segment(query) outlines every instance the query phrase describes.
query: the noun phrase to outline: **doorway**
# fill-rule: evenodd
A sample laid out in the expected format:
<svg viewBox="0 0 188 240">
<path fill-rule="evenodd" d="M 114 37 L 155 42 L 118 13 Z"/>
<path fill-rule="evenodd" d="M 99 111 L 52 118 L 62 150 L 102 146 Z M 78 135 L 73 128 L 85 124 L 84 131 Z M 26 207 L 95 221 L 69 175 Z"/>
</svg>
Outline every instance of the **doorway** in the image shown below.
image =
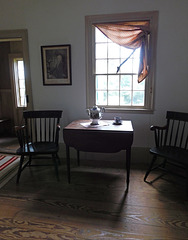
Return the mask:
<svg viewBox="0 0 188 240">
<path fill-rule="evenodd" d="M 5 148 L 5 152 L 10 150 L 12 145 L 15 145 L 16 140 L 14 128 L 15 125 L 22 125 L 22 114 L 24 110 L 32 110 L 33 106 L 31 86 L 30 69 L 29 59 L 28 42 L 28 33 L 25 29 L 23 30 L 1 30 L 0 33 L 0 152 L 2 152 Z M 15 75 L 16 71 L 14 62 L 15 58 L 23 61 L 25 88 L 24 98 L 27 104 L 19 105 L 17 101 L 17 91 L 15 81 Z"/>
</svg>

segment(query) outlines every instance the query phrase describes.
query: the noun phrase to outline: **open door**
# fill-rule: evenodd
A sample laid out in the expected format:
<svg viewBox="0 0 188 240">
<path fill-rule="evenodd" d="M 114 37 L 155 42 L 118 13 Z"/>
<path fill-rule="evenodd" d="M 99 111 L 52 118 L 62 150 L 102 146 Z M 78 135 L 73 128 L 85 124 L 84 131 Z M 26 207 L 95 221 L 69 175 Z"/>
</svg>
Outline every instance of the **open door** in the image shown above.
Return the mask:
<svg viewBox="0 0 188 240">
<path fill-rule="evenodd" d="M 22 124 L 22 114 L 24 110 L 33 110 L 32 92 L 31 88 L 30 67 L 29 61 L 28 42 L 28 35 L 27 30 L 4 30 L 0 32 L 0 47 L 3 43 L 2 49 L 6 49 L 3 56 L 0 52 L 0 58 L 2 62 L 4 62 L 6 69 L 8 64 L 8 70 L 3 72 L 3 76 L 0 76 L 0 119 L 10 119 L 13 126 Z M 10 84 L 7 83 L 10 82 Z"/>
</svg>

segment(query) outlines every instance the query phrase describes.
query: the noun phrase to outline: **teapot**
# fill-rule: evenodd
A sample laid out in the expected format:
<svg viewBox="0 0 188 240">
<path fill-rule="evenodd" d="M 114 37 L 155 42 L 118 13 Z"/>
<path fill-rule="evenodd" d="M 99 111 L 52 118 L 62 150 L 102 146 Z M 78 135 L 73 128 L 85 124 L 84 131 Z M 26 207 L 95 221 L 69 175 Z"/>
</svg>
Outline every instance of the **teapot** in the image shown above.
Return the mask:
<svg viewBox="0 0 188 240">
<path fill-rule="evenodd" d="M 92 121 L 91 125 L 97 125 L 99 124 L 99 120 L 102 118 L 102 114 L 105 112 L 105 108 L 103 107 L 99 108 L 99 107 L 95 105 L 96 106 L 91 107 L 93 108 L 87 109 L 86 110 L 89 116 Z"/>
</svg>

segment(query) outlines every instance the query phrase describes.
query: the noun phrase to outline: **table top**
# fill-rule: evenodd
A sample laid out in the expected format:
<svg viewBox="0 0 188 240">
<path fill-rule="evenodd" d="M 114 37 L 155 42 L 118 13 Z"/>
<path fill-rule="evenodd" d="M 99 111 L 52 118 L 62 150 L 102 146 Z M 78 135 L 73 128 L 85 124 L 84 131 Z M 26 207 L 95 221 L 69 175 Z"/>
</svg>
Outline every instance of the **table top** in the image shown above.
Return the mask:
<svg viewBox="0 0 188 240">
<path fill-rule="evenodd" d="M 122 120 L 122 124 L 120 125 L 116 125 L 112 124 L 115 122 L 112 120 L 103 120 L 103 119 L 99 121 L 99 125 L 91 125 L 91 120 L 87 120 L 83 119 L 85 120 L 77 120 L 72 122 L 63 129 L 66 130 L 81 130 L 86 131 L 105 131 L 122 132 L 132 132 L 133 134 L 133 129 L 132 124 L 130 120 Z"/>
</svg>

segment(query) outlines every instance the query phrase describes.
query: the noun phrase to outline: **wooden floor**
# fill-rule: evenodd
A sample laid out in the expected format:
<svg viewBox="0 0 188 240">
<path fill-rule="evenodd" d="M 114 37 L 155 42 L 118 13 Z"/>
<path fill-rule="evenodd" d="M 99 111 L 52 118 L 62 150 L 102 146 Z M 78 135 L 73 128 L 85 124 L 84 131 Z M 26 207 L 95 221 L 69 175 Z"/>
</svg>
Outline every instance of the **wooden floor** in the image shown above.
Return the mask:
<svg viewBox="0 0 188 240">
<path fill-rule="evenodd" d="M 143 181 L 145 171 L 145 167 L 132 166 L 129 192 L 125 194 L 125 171 L 114 167 L 112 163 L 104 162 L 102 167 L 94 161 L 81 162 L 81 167 L 77 167 L 74 163 L 71 169 L 72 182 L 68 185 L 67 180 L 65 160 L 63 160 L 59 170 L 60 174 L 60 181 L 57 183 L 54 168 L 48 167 L 34 167 L 26 168 L 23 173 L 20 180 L 20 184 L 17 186 L 14 178 L 5 186 L 0 191 L 0 239 L 53 239 L 57 240 L 68 239 L 92 239 L 96 240 L 101 239 L 114 240 L 119 239 L 138 240 L 145 239 L 149 240 L 154 239 L 167 240 L 188 239 L 188 199 L 184 192 L 184 186 L 180 181 L 176 184 L 176 179 L 168 177 L 159 180 L 151 186 Z"/>
</svg>

